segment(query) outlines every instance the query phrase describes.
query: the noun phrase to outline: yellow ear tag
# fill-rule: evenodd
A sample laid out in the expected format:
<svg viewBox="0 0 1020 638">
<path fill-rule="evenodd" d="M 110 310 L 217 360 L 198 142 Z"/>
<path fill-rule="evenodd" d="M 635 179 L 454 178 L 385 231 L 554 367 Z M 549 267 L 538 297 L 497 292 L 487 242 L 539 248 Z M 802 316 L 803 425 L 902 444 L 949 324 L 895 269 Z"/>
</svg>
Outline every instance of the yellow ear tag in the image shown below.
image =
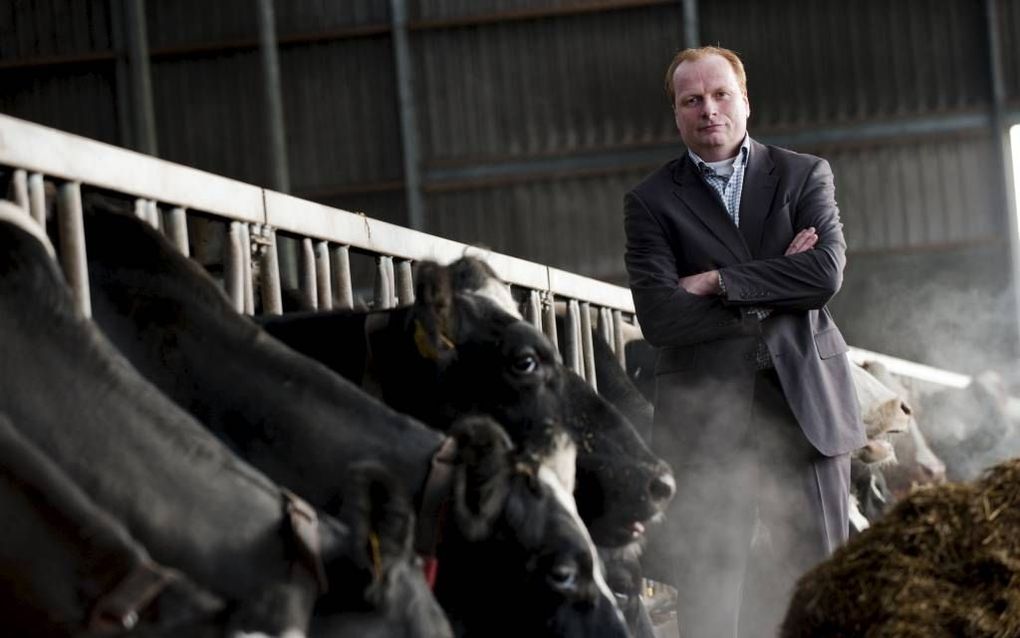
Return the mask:
<svg viewBox="0 0 1020 638">
<path fill-rule="evenodd" d="M 432 345 L 428 335 L 424 327 L 420 321 L 416 321 L 414 340 L 418 350 L 422 357 L 432 360 L 438 359 L 438 353 Z"/>
<path fill-rule="evenodd" d="M 379 538 L 375 532 L 371 532 L 369 535 L 369 541 L 372 554 L 373 570 L 376 583 L 382 579 L 382 563 Z"/>
<path fill-rule="evenodd" d="M 414 339 L 418 350 L 422 357 L 432 360 L 437 360 L 439 356 L 439 352 L 434 348 L 430 339 L 424 327 L 420 321 L 416 321 Z M 455 349 L 455 345 L 445 334 L 440 334 L 439 338 L 442 345 L 445 349 L 451 350 Z"/>
</svg>

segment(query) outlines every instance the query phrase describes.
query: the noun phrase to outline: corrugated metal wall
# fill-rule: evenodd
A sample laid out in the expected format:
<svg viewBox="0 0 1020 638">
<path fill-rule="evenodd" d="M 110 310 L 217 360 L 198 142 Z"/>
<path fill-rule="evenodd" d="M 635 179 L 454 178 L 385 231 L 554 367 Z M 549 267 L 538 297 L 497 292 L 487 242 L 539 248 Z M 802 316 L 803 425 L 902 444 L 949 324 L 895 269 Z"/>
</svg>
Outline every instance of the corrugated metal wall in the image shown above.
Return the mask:
<svg viewBox="0 0 1020 638">
<path fill-rule="evenodd" d="M 645 174 L 680 150 L 662 88 L 664 68 L 684 37 L 681 0 L 409 0 L 410 40 L 428 231 L 622 283 L 621 195 Z M 704 0 L 699 3 L 700 39 L 739 50 L 748 69 L 753 135 L 829 157 L 836 172 L 838 194 L 852 256 L 848 280 L 858 303 L 838 304 L 844 324 L 883 286 L 857 284 L 872 277 L 880 255 L 910 253 L 911 259 L 940 269 L 953 261 L 931 257 L 981 249 L 1008 270 L 1007 222 L 996 140 L 988 127 L 992 93 L 985 3 L 978 0 Z M 390 0 L 293 0 L 276 4 L 289 169 L 294 193 L 399 223 L 407 222 Z M 149 0 L 146 4 L 159 151 L 168 159 L 255 183 L 268 183 L 270 173 L 254 0 Z M 0 0 L 0 111 L 104 140 L 126 144 L 132 139 L 125 111 L 122 0 Z M 1020 0 L 994 0 L 1007 107 L 1020 108 Z M 884 345 L 882 331 L 856 331 L 861 346 L 895 351 L 895 344 Z M 909 279 L 932 269 L 899 268 L 896 275 Z M 948 121 L 960 116 L 973 118 L 965 126 Z M 911 123 L 930 122 L 920 133 Z"/>
</svg>

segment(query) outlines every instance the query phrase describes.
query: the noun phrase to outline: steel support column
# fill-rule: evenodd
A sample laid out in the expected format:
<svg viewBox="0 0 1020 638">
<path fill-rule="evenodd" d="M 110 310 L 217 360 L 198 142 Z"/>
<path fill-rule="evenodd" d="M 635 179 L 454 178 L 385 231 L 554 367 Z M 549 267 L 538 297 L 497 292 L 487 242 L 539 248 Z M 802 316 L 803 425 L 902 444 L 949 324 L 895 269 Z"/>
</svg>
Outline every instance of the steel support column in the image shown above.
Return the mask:
<svg viewBox="0 0 1020 638">
<path fill-rule="evenodd" d="M 123 0 L 125 20 L 124 21 L 130 78 L 132 119 L 134 126 L 133 138 L 136 150 L 157 157 L 157 141 L 151 80 L 151 74 L 146 19 L 145 0 Z"/>
<path fill-rule="evenodd" d="M 1015 195 L 1010 141 L 1005 107 L 1006 93 L 1003 76 L 1001 52 L 1000 23 L 996 0 L 985 0 L 986 31 L 988 46 L 988 69 L 990 80 L 992 109 L 989 125 L 1003 190 L 1001 199 L 1002 209 L 1006 214 L 1009 233 L 1010 251 L 1012 271 L 1012 287 L 1014 306 L 1014 355 L 1020 355 L 1020 223 Z"/>
<path fill-rule="evenodd" d="M 268 135 L 271 188 L 280 192 L 289 193 L 290 188 L 280 72 L 275 23 L 274 0 L 256 0 L 260 50 L 262 66 L 266 121 L 266 130 Z"/>
<path fill-rule="evenodd" d="M 685 48 L 695 48 L 700 46 L 700 26 L 698 14 L 698 0 L 682 0 L 683 10 L 683 42 Z"/>
<path fill-rule="evenodd" d="M 405 180 L 409 227 L 418 230 L 426 230 L 424 200 L 422 192 L 422 184 L 419 139 L 414 87 L 414 75 L 411 61 L 406 0 L 391 0 L 392 26 L 392 35 L 396 75 Z"/>
</svg>

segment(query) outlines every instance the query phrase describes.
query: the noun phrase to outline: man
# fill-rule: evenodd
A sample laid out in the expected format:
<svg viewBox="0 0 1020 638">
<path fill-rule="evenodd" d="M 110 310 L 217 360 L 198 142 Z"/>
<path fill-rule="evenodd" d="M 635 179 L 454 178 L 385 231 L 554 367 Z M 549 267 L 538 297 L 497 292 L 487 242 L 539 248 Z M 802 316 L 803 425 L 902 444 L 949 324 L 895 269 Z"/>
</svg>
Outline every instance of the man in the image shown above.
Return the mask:
<svg viewBox="0 0 1020 638">
<path fill-rule="evenodd" d="M 686 152 L 649 176 L 625 197 L 626 262 L 637 312 L 645 337 L 658 349 L 653 447 L 673 464 L 679 488 L 658 543 L 668 559 L 667 576 L 679 590 L 679 621 L 685 638 L 720 638 L 775 635 L 795 578 L 845 540 L 848 532 L 849 452 L 865 443 L 850 375 L 846 343 L 824 305 L 840 288 L 846 248 L 834 195 L 833 175 L 825 160 L 754 142 L 745 131 L 750 110 L 743 65 L 734 52 L 714 46 L 680 51 L 667 70 L 666 85 Z"/>
</svg>

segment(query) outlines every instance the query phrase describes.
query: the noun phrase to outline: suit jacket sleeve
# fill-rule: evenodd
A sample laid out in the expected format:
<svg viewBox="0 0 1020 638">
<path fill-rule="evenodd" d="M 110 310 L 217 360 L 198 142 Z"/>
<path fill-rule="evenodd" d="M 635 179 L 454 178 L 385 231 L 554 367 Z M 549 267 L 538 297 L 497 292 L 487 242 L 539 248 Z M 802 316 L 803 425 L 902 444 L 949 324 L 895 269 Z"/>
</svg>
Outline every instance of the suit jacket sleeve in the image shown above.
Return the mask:
<svg viewBox="0 0 1020 638">
<path fill-rule="evenodd" d="M 799 311 L 822 308 L 839 289 L 842 283 L 846 246 L 834 194 L 833 174 L 826 160 L 818 160 L 809 173 L 798 196 L 791 198 L 791 216 L 795 232 L 813 226 L 819 236 L 814 249 L 799 254 L 746 262 L 720 269 L 725 288 L 726 304 L 734 306 L 758 306 Z"/>
<path fill-rule="evenodd" d="M 648 342 L 657 347 L 678 346 L 747 334 L 759 331 L 756 318 L 742 317 L 738 309 L 726 307 L 721 297 L 708 297 L 689 294 L 680 285 L 675 256 L 667 238 L 665 230 L 637 194 L 630 191 L 624 199 L 626 246 L 625 260 L 637 314 L 644 335 Z"/>
</svg>

